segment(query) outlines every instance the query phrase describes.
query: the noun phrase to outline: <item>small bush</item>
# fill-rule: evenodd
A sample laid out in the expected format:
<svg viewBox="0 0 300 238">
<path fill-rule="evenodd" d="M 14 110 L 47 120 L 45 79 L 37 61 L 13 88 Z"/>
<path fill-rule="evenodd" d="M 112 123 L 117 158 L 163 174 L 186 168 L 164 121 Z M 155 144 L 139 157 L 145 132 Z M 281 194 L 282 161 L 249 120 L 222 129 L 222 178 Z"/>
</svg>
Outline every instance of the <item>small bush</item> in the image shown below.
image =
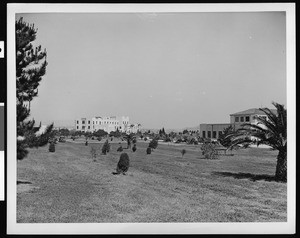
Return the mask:
<svg viewBox="0 0 300 238">
<path fill-rule="evenodd" d="M 216 147 L 217 145 L 213 143 L 203 143 L 201 147 L 202 153 L 206 159 L 218 159 L 218 150 L 217 152 Z"/>
<path fill-rule="evenodd" d="M 132 150 L 134 152 L 137 150 L 136 145 L 137 144 L 134 144 Z"/>
<path fill-rule="evenodd" d="M 186 150 L 184 149 L 181 150 L 182 158 L 186 152 Z"/>
<path fill-rule="evenodd" d="M 103 139 L 101 137 L 97 137 L 97 140 L 100 141 Z"/>
<path fill-rule="evenodd" d="M 149 146 L 146 151 L 148 153 L 146 154 L 151 154 L 151 148 Z"/>
<path fill-rule="evenodd" d="M 147 139 L 148 138 L 144 137 L 144 141 L 147 141 Z"/>
<path fill-rule="evenodd" d="M 55 152 L 55 143 L 53 142 L 51 142 L 49 146 L 49 152 Z"/>
<path fill-rule="evenodd" d="M 106 155 L 106 152 L 107 154 L 110 150 L 110 145 L 108 141 L 109 140 L 106 140 L 102 147 L 102 154 Z"/>
<path fill-rule="evenodd" d="M 97 154 L 97 150 L 93 147 L 91 147 L 91 151 L 90 151 L 92 159 L 95 161 L 96 161 Z"/>
<path fill-rule="evenodd" d="M 85 146 L 88 146 L 88 141 L 86 139 L 85 144 Z"/>
<path fill-rule="evenodd" d="M 122 152 L 123 150 L 122 146 L 120 145 L 118 149 L 117 150 L 118 152 Z"/>
</svg>

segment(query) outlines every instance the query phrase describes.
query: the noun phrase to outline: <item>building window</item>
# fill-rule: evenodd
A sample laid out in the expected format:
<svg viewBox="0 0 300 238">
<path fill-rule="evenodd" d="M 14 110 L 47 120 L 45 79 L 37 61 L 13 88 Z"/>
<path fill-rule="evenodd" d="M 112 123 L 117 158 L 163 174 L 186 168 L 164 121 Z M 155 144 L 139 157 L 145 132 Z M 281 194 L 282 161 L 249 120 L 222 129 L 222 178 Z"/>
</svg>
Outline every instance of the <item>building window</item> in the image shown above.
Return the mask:
<svg viewBox="0 0 300 238">
<path fill-rule="evenodd" d="M 244 122 L 244 117 L 240 117 L 240 121 L 243 122 Z"/>
<path fill-rule="evenodd" d="M 213 138 L 216 138 L 216 133 L 217 135 L 216 131 L 213 131 Z"/>
<path fill-rule="evenodd" d="M 90 129 L 90 126 L 88 126 L 88 129 Z"/>
<path fill-rule="evenodd" d="M 235 117 L 235 122 L 239 122 L 239 117 Z"/>
<path fill-rule="evenodd" d="M 79 129 L 79 126 L 77 126 L 77 129 Z"/>
<path fill-rule="evenodd" d="M 211 138 L 211 131 L 208 131 L 208 138 Z"/>
<path fill-rule="evenodd" d="M 79 124 L 79 121 L 77 119 L 77 124 Z"/>
<path fill-rule="evenodd" d="M 85 124 L 85 121 L 82 121 L 82 124 Z"/>
<path fill-rule="evenodd" d="M 88 121 L 88 124 L 90 124 L 90 121 Z"/>
<path fill-rule="evenodd" d="M 82 129 L 85 129 L 85 126 L 82 126 Z"/>
<path fill-rule="evenodd" d="M 246 116 L 245 119 L 246 122 L 249 122 L 250 121 L 250 117 L 248 116 Z"/>
</svg>

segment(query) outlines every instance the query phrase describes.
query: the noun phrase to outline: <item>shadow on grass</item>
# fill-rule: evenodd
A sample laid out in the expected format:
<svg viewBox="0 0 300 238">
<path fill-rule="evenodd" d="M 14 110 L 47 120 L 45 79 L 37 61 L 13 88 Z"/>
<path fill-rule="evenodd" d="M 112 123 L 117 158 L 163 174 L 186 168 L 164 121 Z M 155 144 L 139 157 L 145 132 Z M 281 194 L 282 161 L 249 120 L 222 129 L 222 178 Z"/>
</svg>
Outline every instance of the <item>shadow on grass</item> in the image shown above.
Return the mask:
<svg viewBox="0 0 300 238">
<path fill-rule="evenodd" d="M 31 182 L 25 181 L 17 181 L 17 185 L 22 184 L 33 184 Z"/>
<path fill-rule="evenodd" d="M 219 176 L 228 177 L 232 177 L 236 179 L 248 179 L 252 181 L 264 180 L 267 181 L 271 182 L 272 181 L 276 181 L 275 178 L 275 176 L 263 174 L 256 175 L 258 174 L 245 173 L 241 173 L 223 172 L 212 172 L 212 174 Z"/>
</svg>

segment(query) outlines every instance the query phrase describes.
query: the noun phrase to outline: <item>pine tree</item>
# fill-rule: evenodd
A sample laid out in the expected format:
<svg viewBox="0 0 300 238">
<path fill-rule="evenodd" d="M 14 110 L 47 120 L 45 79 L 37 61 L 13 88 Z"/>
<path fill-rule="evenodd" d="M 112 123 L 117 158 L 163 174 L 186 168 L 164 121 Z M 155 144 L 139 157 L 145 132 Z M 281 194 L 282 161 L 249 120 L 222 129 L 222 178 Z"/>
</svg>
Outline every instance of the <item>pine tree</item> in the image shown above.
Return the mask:
<svg viewBox="0 0 300 238">
<path fill-rule="evenodd" d="M 38 96 L 38 88 L 39 84 L 46 72 L 47 61 L 46 60 L 46 50 L 42 50 L 40 45 L 34 48 L 31 43 L 36 39 L 37 29 L 34 28 L 34 24 L 29 25 L 29 24 L 23 21 L 22 17 L 15 23 L 16 31 L 16 81 L 17 111 L 17 159 L 20 160 L 26 157 L 28 153 L 27 148 L 30 147 L 38 147 L 47 144 L 50 137 L 53 126 L 53 123 L 47 127 L 45 132 L 40 135 L 35 134 L 41 127 L 34 128 L 35 123 L 34 119 L 28 120 L 30 113 L 30 104 L 34 97 Z"/>
</svg>

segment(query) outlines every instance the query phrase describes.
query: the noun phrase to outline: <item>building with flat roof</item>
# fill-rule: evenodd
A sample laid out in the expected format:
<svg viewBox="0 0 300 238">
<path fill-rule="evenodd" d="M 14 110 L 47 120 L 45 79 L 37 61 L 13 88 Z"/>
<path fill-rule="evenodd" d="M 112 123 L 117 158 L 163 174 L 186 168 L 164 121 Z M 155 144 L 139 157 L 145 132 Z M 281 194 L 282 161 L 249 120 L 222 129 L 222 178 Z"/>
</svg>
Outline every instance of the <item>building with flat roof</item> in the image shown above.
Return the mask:
<svg viewBox="0 0 300 238">
<path fill-rule="evenodd" d="M 268 119 L 266 114 L 261 110 L 257 108 L 254 108 L 231 114 L 230 115 L 230 123 L 208 124 L 206 123 L 200 124 L 200 134 L 203 138 L 218 139 L 222 133 L 224 129 L 230 126 L 232 126 L 234 130 L 237 130 L 242 127 L 240 126 L 245 123 L 256 124 L 258 123 L 257 117 L 262 117 Z M 272 113 L 276 113 L 276 109 L 271 109 Z"/>
<path fill-rule="evenodd" d="M 92 132 L 96 131 L 100 129 L 101 129 L 109 133 L 112 131 L 117 131 L 129 133 L 136 133 L 139 129 L 140 131 L 141 125 L 139 124 L 130 124 L 129 121 L 129 117 L 123 116 L 117 117 L 119 116 L 95 116 L 97 117 L 88 118 L 84 118 L 76 119 L 75 122 L 75 128 L 77 131 Z"/>
</svg>

